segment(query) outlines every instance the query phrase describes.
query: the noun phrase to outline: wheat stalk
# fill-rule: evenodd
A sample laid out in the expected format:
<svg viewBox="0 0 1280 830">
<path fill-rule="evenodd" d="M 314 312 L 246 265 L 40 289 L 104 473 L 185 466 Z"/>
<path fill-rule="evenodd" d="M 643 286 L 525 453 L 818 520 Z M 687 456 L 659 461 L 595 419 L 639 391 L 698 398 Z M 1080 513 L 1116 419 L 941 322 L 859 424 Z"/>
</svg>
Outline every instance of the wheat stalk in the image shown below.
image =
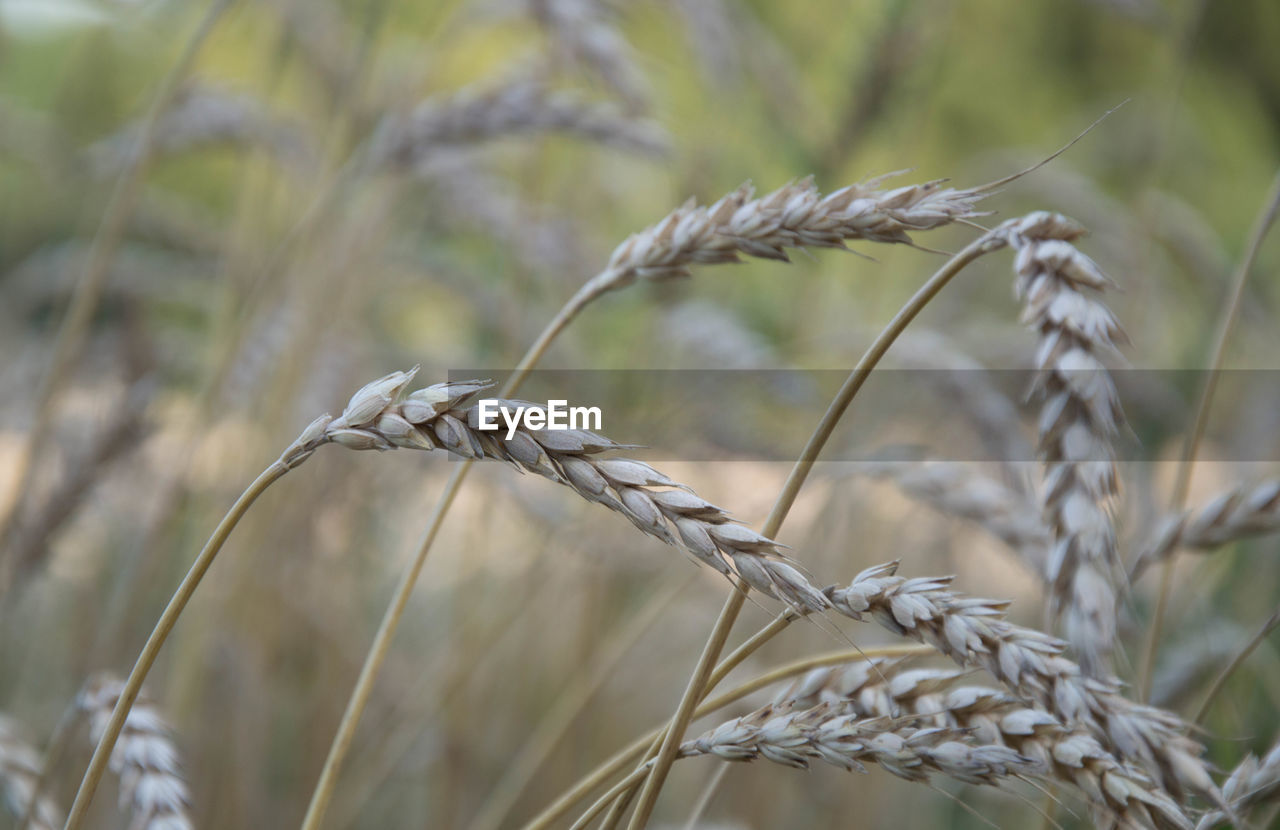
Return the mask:
<svg viewBox="0 0 1280 830">
<path fill-rule="evenodd" d="M 1235 541 L 1280 531 L 1280 480 L 1270 480 L 1251 487 L 1239 486 L 1217 496 L 1199 508 L 1168 517 L 1160 522 L 1150 541 L 1143 546 L 1133 565 L 1131 578 L 1135 579 L 1151 565 L 1167 558 L 1180 548 L 1207 552 Z"/>
<path fill-rule="evenodd" d="M 1098 826 L 1190 829 L 1191 824 L 1177 803 L 1137 770 L 1125 767 L 1084 730 L 1069 728 L 1043 709 L 1033 708 L 999 690 L 976 686 L 952 687 L 952 683 L 969 672 L 928 668 L 902 671 L 903 661 L 881 659 L 815 669 L 778 697 L 775 703 L 804 708 L 822 703 L 839 707 L 839 711 L 865 718 L 910 715 L 924 716 L 935 727 L 963 730 L 970 742 L 1007 746 L 1034 762 L 1029 777 L 1066 782 L 1080 791 L 1091 803 Z"/>
<path fill-rule="evenodd" d="M 1111 439 L 1124 420 L 1116 391 L 1101 358 L 1112 353 L 1124 335 L 1110 310 L 1093 295 L 1111 284 L 1094 262 L 1070 244 L 1084 234 L 1084 228 L 1057 214 L 1036 212 L 1006 226 L 1009 242 L 1015 250 L 1016 293 L 1023 303 L 1023 321 L 1038 334 L 1036 394 L 1042 398 L 1039 451 L 1046 465 L 1043 498 L 1046 521 L 1052 529 L 1055 543 L 1047 565 L 1052 613 L 1063 618 L 1067 636 L 1080 655 L 1082 667 L 1091 675 L 1108 675 L 1111 651 L 1116 638 L 1116 605 L 1115 574 L 1121 573 L 1111 511 L 1118 489 Z"/>
<path fill-rule="evenodd" d="M 139 698 L 130 710 L 110 759 L 110 767 L 120 779 L 120 809 L 128 808 L 132 815 L 131 827 L 140 830 L 190 830 L 194 826 L 189 815 L 190 799 L 188 789 L 180 770 L 180 756 L 171 736 L 171 729 L 155 705 Z M 111 676 L 102 675 L 90 679 L 81 693 L 78 703 L 88 716 L 92 741 L 100 741 L 124 688 L 123 682 Z"/>
<path fill-rule="evenodd" d="M 26 738 L 20 724 L 10 716 L 0 715 L 0 786 L 3 790 L 5 803 L 14 816 L 28 817 L 27 826 L 31 830 L 58 830 L 63 824 L 62 812 L 50 796 L 40 794 L 32 805 L 42 776 L 43 762 L 39 753 Z"/>
<path fill-rule="evenodd" d="M 868 617 L 894 633 L 933 645 L 960 665 L 984 668 L 1016 694 L 1038 706 L 1068 726 L 1081 725 L 1120 761 L 1136 764 L 1147 771 L 1164 790 L 1180 803 L 1189 790 L 1222 805 L 1222 797 L 1199 756 L 1204 748 L 1185 734 L 1187 727 L 1175 714 L 1129 701 L 1120 694 L 1120 681 L 1086 676 L 1078 665 L 1062 655 L 1065 644 L 1047 634 L 1010 623 L 1004 616 L 1009 602 L 965 596 L 949 589 L 950 577 L 908 579 L 896 575 L 897 562 L 875 566 L 860 573 L 847 587 L 826 589 L 835 610 L 858 621 Z"/>
</svg>

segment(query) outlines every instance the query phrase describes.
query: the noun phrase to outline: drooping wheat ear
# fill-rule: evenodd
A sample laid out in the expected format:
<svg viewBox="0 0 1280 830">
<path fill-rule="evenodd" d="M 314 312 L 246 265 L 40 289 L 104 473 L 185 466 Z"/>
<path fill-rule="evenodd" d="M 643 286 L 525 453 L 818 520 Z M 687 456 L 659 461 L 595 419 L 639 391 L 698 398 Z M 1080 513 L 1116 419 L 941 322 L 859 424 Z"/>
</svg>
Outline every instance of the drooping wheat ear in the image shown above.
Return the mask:
<svg viewBox="0 0 1280 830">
<path fill-rule="evenodd" d="M 658 280 L 689 276 L 691 265 L 738 262 L 741 255 L 789 262 L 787 249 L 815 247 L 844 248 L 847 241 L 862 240 L 884 243 L 914 244 L 909 232 L 927 230 L 982 215 L 975 207 L 986 191 L 982 188 L 963 190 L 944 188 L 942 180 L 888 190 L 877 189 L 887 175 L 863 183 L 850 185 L 823 197 L 810 178 L 794 182 L 756 200 L 749 182 L 710 206 L 700 207 L 691 200 L 645 231 L 632 235 L 615 249 L 605 270 L 591 280 L 598 294 L 625 286 L 639 279 Z"/>
<path fill-rule="evenodd" d="M 1033 773 L 1034 761 L 1007 747 L 970 742 L 964 731 L 944 728 L 924 728 L 892 718 L 863 718 L 857 715 L 841 714 L 837 705 L 821 704 L 813 708 L 796 710 L 771 706 L 729 721 L 680 746 L 680 758 L 711 754 L 730 761 L 747 761 L 762 758 L 796 768 L 808 768 L 810 761 L 820 761 L 850 770 L 865 772 L 864 762 L 877 764 L 896 776 L 915 782 L 927 782 L 931 774 L 940 774 L 968 784 L 999 785 L 1008 779 Z"/>
<path fill-rule="evenodd" d="M 1188 726 L 1175 714 L 1133 702 L 1120 695 L 1120 680 L 1087 677 L 1078 665 L 1061 655 L 1066 644 L 1046 634 L 1005 620 L 1006 601 L 968 597 L 949 589 L 950 577 L 908 579 L 896 575 L 897 561 L 869 568 L 857 576 L 847 587 L 826 589 L 836 611 L 859 621 L 869 617 L 892 632 L 932 645 L 964 667 L 982 667 L 1022 698 L 1045 710 L 1067 727 L 1081 726 L 1120 761 L 1141 767 L 1180 804 L 1188 792 L 1201 794 L 1220 806 L 1223 800 L 1200 756 L 1204 748 L 1186 735 Z"/>
<path fill-rule="evenodd" d="M 1144 545 L 1133 566 L 1133 579 L 1145 571 L 1149 566 L 1165 559 L 1178 549 L 1183 548 L 1207 552 L 1232 542 L 1250 537 L 1280 532 L 1280 480 L 1271 480 L 1250 488 L 1238 487 L 1218 496 L 1199 508 L 1168 517 L 1159 523 L 1151 541 Z"/>
<path fill-rule="evenodd" d="M 622 514 L 641 531 L 671 545 L 682 547 L 699 561 L 728 576 L 739 576 L 757 590 L 807 611 L 821 611 L 830 606 L 825 596 L 785 559 L 779 544 L 731 519 L 727 513 L 645 463 L 625 458 L 601 458 L 603 453 L 628 447 L 586 430 L 529 430 L 522 421 L 508 438 L 507 429 L 481 430 L 479 407 L 464 404 L 493 384 L 483 381 L 441 383 L 401 396 L 417 370 L 390 374 L 357 391 L 339 418 L 318 418 L 283 456 L 286 464 L 296 464 L 324 443 L 332 442 L 356 450 L 386 450 L 398 447 L 423 450 L 442 449 L 464 459 L 496 459 L 568 486 L 584 498 Z M 546 410 L 530 402 L 496 400 L 493 405 L 514 415 L 518 410 Z"/>
<path fill-rule="evenodd" d="M 283 162 L 301 169 L 308 167 L 313 152 L 302 130 L 272 112 L 261 102 L 248 95 L 205 85 L 187 87 L 160 117 L 156 124 L 151 152 L 153 157 L 169 156 L 203 147 L 231 145 L 250 145 L 262 147 Z M 141 125 L 134 122 L 96 143 L 88 149 L 89 168 L 99 177 L 113 176 L 137 161 Z"/>
<path fill-rule="evenodd" d="M 932 507 L 942 513 L 970 520 L 1009 546 L 1039 575 L 1045 572 L 1050 546 L 1050 534 L 1027 496 L 961 462 L 926 461 L 921 463 L 868 463 L 859 465 L 858 472 L 877 478 L 890 480 L 907 495 Z"/>
<path fill-rule="evenodd" d="M 30 819 L 27 826 L 33 830 L 57 830 L 62 827 L 63 815 L 56 803 L 48 796 L 41 794 L 33 807 L 31 803 L 42 774 L 43 764 L 41 756 L 24 735 L 24 731 L 16 720 L 6 715 L 0 715 L 0 786 L 3 790 L 5 803 L 13 815 L 20 819 L 30 813 Z"/>
<path fill-rule="evenodd" d="M 1223 795 L 1238 817 L 1260 805 L 1280 799 L 1280 743 L 1278 743 L 1260 760 L 1250 753 L 1232 772 L 1222 787 Z M 1223 811 L 1213 811 L 1203 816 L 1197 826 L 1197 830 L 1209 830 L 1230 818 Z"/>
<path fill-rule="evenodd" d="M 171 729 L 156 706 L 140 698 L 130 710 L 110 761 L 110 767 L 120 779 L 120 809 L 129 809 L 132 815 L 130 827 L 142 830 L 191 830 L 193 824 L 189 815 L 190 800 L 187 786 L 181 774 L 179 753 L 171 737 Z M 88 716 L 92 741 L 98 741 L 125 686 L 118 678 L 102 675 L 90 679 L 81 693 L 79 703 Z"/>
<path fill-rule="evenodd" d="M 527 133 L 564 133 L 644 155 L 663 156 L 669 151 L 666 133 L 654 123 L 629 116 L 612 104 L 590 101 L 575 93 L 554 89 L 540 79 L 522 79 L 483 89 L 471 90 L 424 102 L 406 115 L 388 115 L 379 126 L 370 147 L 371 162 L 374 166 L 411 168 L 426 160 L 434 149 Z"/>
<path fill-rule="evenodd" d="M 1084 234 L 1083 227 L 1057 214 L 1038 212 L 1006 225 L 1009 242 L 1015 250 L 1016 292 L 1023 304 L 1023 321 L 1038 334 L 1036 393 L 1042 400 L 1039 452 L 1046 465 L 1043 496 L 1046 521 L 1055 538 L 1047 569 L 1052 612 L 1064 621 L 1065 631 L 1088 675 L 1110 675 L 1110 656 L 1116 637 L 1117 580 L 1122 579 L 1111 509 L 1119 491 L 1111 440 L 1124 420 L 1116 390 L 1101 358 L 1113 354 L 1123 334 L 1118 322 L 1096 295 L 1111 284 L 1095 263 L 1070 243 Z"/>
<path fill-rule="evenodd" d="M 1033 708 L 1002 691 L 976 686 L 951 687 L 967 671 L 926 668 L 902 671 L 903 661 L 881 659 L 816 669 L 796 683 L 775 702 L 803 708 L 826 702 L 843 713 L 865 718 L 915 715 L 926 717 L 932 726 L 964 731 L 973 743 L 1005 745 L 1034 762 L 1033 776 L 1044 780 L 1064 782 L 1084 793 L 1094 812 L 1095 824 L 1102 827 L 1191 828 L 1191 823 L 1177 803 L 1136 769 L 1126 767 L 1081 728 L 1069 729 L 1043 709 Z"/>
</svg>

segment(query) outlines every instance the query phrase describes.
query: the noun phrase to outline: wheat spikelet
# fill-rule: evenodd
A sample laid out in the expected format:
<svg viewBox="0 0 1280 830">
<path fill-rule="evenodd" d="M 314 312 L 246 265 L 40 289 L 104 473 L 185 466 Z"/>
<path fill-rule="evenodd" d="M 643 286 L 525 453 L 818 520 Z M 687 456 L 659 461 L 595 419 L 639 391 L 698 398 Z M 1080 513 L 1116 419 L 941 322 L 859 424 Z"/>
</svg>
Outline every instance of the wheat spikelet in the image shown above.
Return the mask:
<svg viewBox="0 0 1280 830">
<path fill-rule="evenodd" d="M 807 768 L 811 761 L 820 761 L 847 769 L 865 772 L 865 763 L 875 763 L 898 777 L 915 782 L 927 782 L 931 774 L 940 774 L 968 784 L 995 786 L 1010 778 L 1032 773 L 1034 761 L 1007 747 L 966 742 L 964 731 L 944 728 L 922 728 L 890 718 L 863 718 L 857 715 L 840 714 L 836 706 L 821 704 L 813 708 L 797 710 L 771 706 L 727 722 L 680 746 L 680 757 L 712 755 L 731 761 L 747 761 L 761 758 L 796 768 Z"/>
<path fill-rule="evenodd" d="M 120 779 L 120 809 L 129 809 L 132 816 L 130 827 L 140 830 L 192 830 L 193 824 L 189 815 L 190 800 L 187 786 L 180 773 L 180 756 L 171 738 L 171 729 L 154 705 L 139 698 L 130 710 L 110 760 L 110 766 Z M 80 694 L 79 705 L 88 715 L 92 741 L 99 741 L 123 689 L 120 679 L 103 675 L 91 679 Z"/>
<path fill-rule="evenodd" d="M 1252 487 L 1238 487 L 1218 496 L 1199 508 L 1168 517 L 1161 522 L 1151 541 L 1144 545 L 1132 568 L 1135 578 L 1151 565 L 1168 557 L 1177 549 L 1184 548 L 1205 552 L 1238 540 L 1280 531 L 1280 480 L 1270 480 Z"/>
<path fill-rule="evenodd" d="M 865 569 L 847 587 L 826 589 L 835 610 L 859 621 L 869 617 L 893 633 L 933 645 L 960 665 L 984 668 L 1019 696 L 1045 710 L 1067 727 L 1081 726 L 1120 761 L 1141 767 L 1179 803 L 1190 790 L 1222 805 L 1221 796 L 1199 756 L 1204 748 L 1186 735 L 1187 726 L 1173 713 L 1129 701 L 1119 693 L 1120 681 L 1086 676 L 1078 665 L 1062 656 L 1065 644 L 1047 634 L 1006 621 L 1007 601 L 973 598 L 949 590 L 950 577 L 908 579 L 896 575 L 897 562 Z"/>
<path fill-rule="evenodd" d="M 19 723 L 9 716 L 0 715 L 0 787 L 3 791 L 5 803 L 13 815 L 20 818 L 30 813 L 28 828 L 32 830 L 57 830 L 62 827 L 63 815 L 57 805 L 49 796 L 42 794 L 36 800 L 34 808 L 31 803 L 43 770 L 43 763 L 40 755 L 26 738 Z"/>
<path fill-rule="evenodd" d="M 654 124 L 627 115 L 612 104 L 587 101 L 575 93 L 554 89 L 537 77 L 521 79 L 483 89 L 465 90 L 456 94 L 424 102 L 407 115 L 385 117 L 374 136 L 370 151 L 371 163 L 379 167 L 417 167 L 434 151 L 443 146 L 466 144 L 518 134 L 553 132 L 568 134 L 644 155 L 663 156 L 669 150 L 665 133 Z"/>
<path fill-rule="evenodd" d="M 1277 743 L 1261 760 L 1250 754 L 1231 772 L 1222 789 L 1223 795 L 1237 815 L 1262 804 L 1274 801 L 1280 797 L 1280 743 Z M 1225 812 L 1213 811 L 1205 815 L 1197 825 L 1197 830 L 1208 830 L 1229 818 Z"/>
<path fill-rule="evenodd" d="M 840 707 L 840 712 L 866 718 L 911 715 L 926 717 L 933 726 L 965 731 L 967 739 L 981 744 L 1003 744 L 1035 762 L 1030 775 L 1049 781 L 1065 781 L 1078 789 L 1091 803 L 1098 826 L 1190 829 L 1191 823 L 1177 804 L 1140 772 L 1123 766 L 1091 736 L 1079 729 L 1069 729 L 1045 710 L 1029 707 L 1002 691 L 978 686 L 951 686 L 969 672 L 928 668 L 903 671 L 903 660 L 881 659 L 815 669 L 776 699 L 775 704 L 809 708 L 820 703 Z"/>
<path fill-rule="evenodd" d="M 568 486 L 586 499 L 621 513 L 643 532 L 671 545 L 682 547 L 697 560 L 728 576 L 737 575 L 759 591 L 810 612 L 824 610 L 829 604 L 823 594 L 789 563 L 777 543 L 732 520 L 726 512 L 695 495 L 692 491 L 644 463 L 626 458 L 600 458 L 602 453 L 627 447 L 585 430 L 529 430 L 521 423 L 509 439 L 504 431 L 480 431 L 478 407 L 463 404 L 492 385 L 482 381 L 442 383 L 401 396 L 416 371 L 393 373 L 366 386 L 353 396 L 340 418 L 320 417 L 281 455 L 285 465 L 296 466 L 323 444 L 331 442 L 356 450 L 403 448 L 426 450 L 439 448 L 464 459 L 498 459 Z M 524 401 L 497 401 L 498 406 L 511 410 L 544 408 Z"/>
<path fill-rule="evenodd" d="M 1015 250 L 1016 293 L 1023 303 L 1023 321 L 1038 334 L 1036 394 L 1042 399 L 1039 451 L 1045 463 L 1044 512 L 1055 539 L 1047 569 L 1053 614 L 1063 618 L 1067 637 L 1079 653 L 1082 667 L 1091 675 L 1109 674 L 1110 656 L 1116 636 L 1116 575 L 1120 570 L 1110 506 L 1119 493 L 1111 439 L 1123 421 L 1116 390 L 1100 357 L 1113 352 L 1123 333 L 1109 309 L 1092 295 L 1111 284 L 1097 266 L 1070 243 L 1084 234 L 1083 228 L 1059 215 L 1039 211 L 1004 226 L 1010 244 Z"/>
</svg>

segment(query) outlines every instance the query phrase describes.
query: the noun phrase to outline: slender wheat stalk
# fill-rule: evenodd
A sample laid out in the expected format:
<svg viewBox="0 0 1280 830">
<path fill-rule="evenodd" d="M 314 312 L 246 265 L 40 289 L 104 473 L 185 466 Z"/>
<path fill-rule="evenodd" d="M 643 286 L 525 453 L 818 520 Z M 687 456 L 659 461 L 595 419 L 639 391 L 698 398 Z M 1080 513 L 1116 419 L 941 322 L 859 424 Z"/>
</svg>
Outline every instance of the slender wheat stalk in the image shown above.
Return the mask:
<svg viewBox="0 0 1280 830">
<path fill-rule="evenodd" d="M 40 754 L 24 735 L 24 731 L 17 721 L 7 715 L 0 715 L 0 788 L 3 792 L 5 803 L 12 814 L 20 819 L 27 816 L 27 827 L 31 830 L 56 830 L 62 826 L 63 815 L 55 801 L 46 794 L 37 795 L 38 784 L 41 780 L 44 762 Z"/>
</svg>

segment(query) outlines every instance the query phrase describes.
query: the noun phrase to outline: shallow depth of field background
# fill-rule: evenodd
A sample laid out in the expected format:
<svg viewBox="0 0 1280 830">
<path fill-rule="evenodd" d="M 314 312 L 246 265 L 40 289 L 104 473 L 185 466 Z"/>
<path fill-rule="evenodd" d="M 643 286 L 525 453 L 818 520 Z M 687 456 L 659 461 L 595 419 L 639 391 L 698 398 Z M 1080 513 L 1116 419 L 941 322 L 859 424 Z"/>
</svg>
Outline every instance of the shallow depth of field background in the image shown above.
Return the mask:
<svg viewBox="0 0 1280 830">
<path fill-rule="evenodd" d="M 823 190 L 906 168 L 902 184 L 948 176 L 960 187 L 993 180 L 1046 156 L 1122 100 L 1129 102 L 1061 158 L 989 199 L 994 221 L 1040 207 L 1073 215 L 1094 232 L 1082 245 L 1123 288 L 1108 299 L 1132 339 L 1126 357 L 1139 369 L 1203 367 L 1230 276 L 1280 159 L 1280 4 L 1132 0 L 1038 2 L 660 0 L 562 3 L 602 30 L 616 66 L 579 59 L 519 0 L 437 3 L 240 0 L 218 23 L 185 88 L 189 130 L 159 147 L 69 389 L 56 409 L 55 441 L 21 503 L 30 566 L 0 604 L 0 710 L 21 718 L 42 744 L 90 671 L 127 671 L 170 592 L 229 502 L 317 414 L 337 411 L 365 381 L 419 363 L 426 384 L 459 367 L 507 368 L 615 245 L 691 197 L 709 203 L 749 179 L 762 192 L 811 173 Z M 432 554 L 346 766 L 327 827 L 465 827 L 554 702 L 626 648 L 508 818 L 524 819 L 675 706 L 728 585 L 563 488 L 492 463 L 474 471 Z M 174 720 L 200 827 L 286 827 L 299 821 L 376 624 L 451 467 L 438 453 L 354 453 L 330 447 L 272 489 L 240 526 L 163 653 L 147 687 Z M 137 123 L 206 7 L 203 3 L 0 0 L 0 500 L 18 499 L 9 470 L 27 431 L 58 325 Z M 559 369 L 851 368 L 873 334 L 943 259 L 920 249 L 860 245 L 869 258 L 835 252 L 697 271 L 693 280 L 633 287 L 596 302 L 556 345 L 543 365 Z M 1045 607 L 1036 576 L 998 542 L 834 463 L 816 472 L 779 538 L 825 580 L 897 557 L 910 575 L 957 572 L 960 590 L 1015 599 L 1014 617 L 1038 627 Z M 664 154 L 547 130 L 430 147 L 418 167 L 360 171 L 335 193 L 328 185 L 392 115 L 432 98 L 536 76 L 594 102 L 612 101 L 649 145 L 663 135 Z M 1183 556 L 1157 673 L 1157 702 L 1193 708 L 1217 667 L 1256 630 L 1280 600 L 1280 542 L 1267 537 L 1205 557 Z M 762 762 L 730 769 L 705 816 L 723 826 L 984 826 L 951 799 L 882 773 L 798 772 Z M 1007 254 L 971 268 L 928 309 L 914 329 L 917 352 L 965 351 L 993 368 L 1028 367 L 1033 337 L 1019 327 Z M 1209 456 L 1260 459 L 1198 466 L 1192 505 L 1237 482 L 1274 477 L 1280 468 L 1280 383 L 1263 371 L 1216 403 Z M 1273 636 L 1231 681 L 1207 723 L 1212 758 L 1225 768 L 1276 739 L 1280 654 Z M 790 466 L 752 459 L 661 463 L 662 470 L 758 527 Z M 1280 370 L 1280 239 L 1263 247 L 1227 365 Z M 1147 457 L 1174 458 L 1197 387 L 1184 376 L 1126 405 Z M 1126 556 L 1168 503 L 1173 464 L 1125 464 L 1125 503 L 1118 519 Z M 912 439 L 944 456 L 939 429 L 964 429 L 966 414 L 942 399 L 904 414 L 885 442 Z M 699 758 L 677 764 L 658 810 L 661 822 L 682 822 L 717 764 Z M 734 677 L 843 644 L 816 626 L 794 626 Z M 1157 580 L 1152 572 L 1125 602 L 1123 674 L 1131 680 Z M 942 785 L 1002 828 L 1042 821 L 1015 797 Z M 785 406 L 785 391 L 763 387 L 716 407 L 730 434 L 737 414 Z M 60 765 L 53 787 L 66 804 L 90 751 L 83 735 Z M 958 227 L 916 237 L 928 248 L 955 251 L 975 232 Z M 855 405 L 831 451 L 881 440 L 860 430 Z M 686 586 L 636 638 L 627 627 L 680 585 Z M 774 605 L 747 610 L 739 636 L 766 622 Z M 859 645 L 883 641 L 878 629 L 847 626 Z M 97 826 L 119 822 L 103 787 Z M 644 445 L 646 434 L 618 434 L 605 411 L 605 434 Z"/>
</svg>

